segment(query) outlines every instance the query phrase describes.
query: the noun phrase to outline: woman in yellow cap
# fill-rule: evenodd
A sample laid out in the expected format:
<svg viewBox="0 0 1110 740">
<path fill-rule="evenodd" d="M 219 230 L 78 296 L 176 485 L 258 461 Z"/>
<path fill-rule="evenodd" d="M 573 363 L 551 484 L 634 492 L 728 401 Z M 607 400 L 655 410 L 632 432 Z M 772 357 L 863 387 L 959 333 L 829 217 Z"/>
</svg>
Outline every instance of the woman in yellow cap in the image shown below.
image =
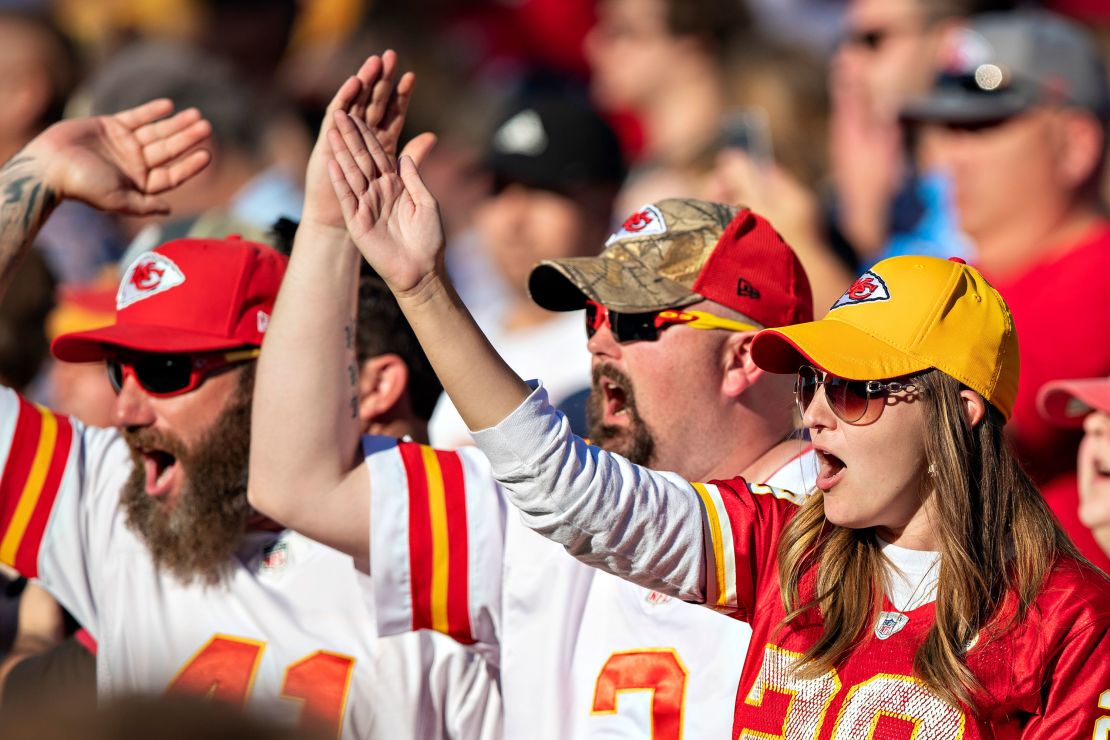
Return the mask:
<svg viewBox="0 0 1110 740">
<path fill-rule="evenodd" d="M 526 523 L 589 564 L 678 598 L 703 604 L 749 623 L 753 632 L 737 695 L 733 737 L 750 738 L 1110 738 L 1110 581 L 1079 555 L 1007 448 L 1003 431 L 1017 390 L 1018 353 L 1012 318 L 1000 295 L 966 264 L 926 257 L 899 257 L 883 261 L 855 282 L 823 320 L 761 332 L 751 346 L 752 359 L 765 371 L 797 374 L 797 402 L 822 463 L 816 491 L 809 497 L 735 480 L 696 484 L 634 465 L 577 439 L 540 389 L 523 382 L 494 353 L 454 294 L 442 268 L 443 239 L 436 207 L 411 160 L 389 161 L 374 139 L 341 120 L 331 174 L 356 246 L 391 286 L 455 404 Z"/>
</svg>

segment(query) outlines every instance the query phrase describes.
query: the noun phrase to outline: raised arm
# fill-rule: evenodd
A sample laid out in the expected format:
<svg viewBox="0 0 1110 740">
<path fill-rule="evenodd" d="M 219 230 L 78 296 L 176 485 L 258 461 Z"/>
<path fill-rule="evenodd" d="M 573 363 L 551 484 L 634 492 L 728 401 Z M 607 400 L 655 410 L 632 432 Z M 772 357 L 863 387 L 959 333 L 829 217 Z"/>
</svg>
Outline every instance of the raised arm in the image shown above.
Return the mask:
<svg viewBox="0 0 1110 740">
<path fill-rule="evenodd" d="M 338 111 L 353 118 L 379 135 L 394 157 L 415 79 L 410 72 L 396 79 L 397 57 L 392 51 L 370 58 L 343 84 L 331 102 L 307 169 L 305 206 L 290 262 L 258 365 L 253 410 L 249 497 L 254 508 L 316 540 L 358 557 L 367 557 L 369 530 L 369 477 L 360 469 L 357 385 L 358 370 L 354 344 L 360 256 L 349 240 L 340 207 L 328 178 L 327 164 L 332 155 L 327 139 Z M 405 151 L 421 159 L 435 140 L 428 134 L 412 140 Z"/>
<path fill-rule="evenodd" d="M 209 137 L 212 128 L 196 109 L 188 109 L 170 117 L 174 107 L 169 99 L 159 99 L 113 115 L 71 119 L 54 124 L 27 145 L 0 169 L 0 293 L 4 290 L 22 256 L 56 205 L 64 198 L 79 200 L 104 211 L 140 215 L 168 213 L 168 204 L 158 196 L 185 181 L 206 167 L 211 155 L 201 147 Z"/>
<path fill-rule="evenodd" d="M 581 560 L 642 584 L 691 601 L 714 599 L 713 589 L 707 589 L 702 508 L 696 489 L 680 479 L 634 466 L 624 459 L 587 446 L 571 434 L 565 421 L 505 364 L 476 325 L 447 279 L 443 261 L 444 240 L 437 204 L 421 180 L 416 163 L 404 156 L 396 163 L 366 127 L 339 112 L 330 140 L 336 155 L 330 174 L 353 241 L 395 294 L 445 388 L 469 427 L 475 431 L 479 447 L 489 455 L 494 471 L 529 526 L 560 543 Z"/>
</svg>

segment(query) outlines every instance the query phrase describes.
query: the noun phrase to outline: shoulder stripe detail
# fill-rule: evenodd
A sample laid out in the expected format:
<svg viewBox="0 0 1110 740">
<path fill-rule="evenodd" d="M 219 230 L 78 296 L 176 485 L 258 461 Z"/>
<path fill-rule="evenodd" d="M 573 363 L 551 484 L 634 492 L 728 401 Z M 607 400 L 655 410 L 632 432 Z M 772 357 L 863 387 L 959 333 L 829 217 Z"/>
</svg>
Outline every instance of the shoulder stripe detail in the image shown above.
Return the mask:
<svg viewBox="0 0 1110 740">
<path fill-rule="evenodd" d="M 709 537 L 707 544 L 707 557 L 711 571 L 708 578 L 707 599 L 708 605 L 717 610 L 728 611 L 735 609 L 738 603 L 736 587 L 736 559 L 731 525 L 725 505 L 717 486 L 712 484 L 691 483 L 701 500 L 704 514 L 704 521 Z"/>
<path fill-rule="evenodd" d="M 21 399 L 11 452 L 0 483 L 0 561 L 13 566 L 27 577 L 38 576 L 37 563 L 38 551 L 53 504 L 57 496 L 72 446 L 72 426 L 67 418 L 58 416 L 43 407 L 31 404 Z"/>
<path fill-rule="evenodd" d="M 429 447 L 412 443 L 401 443 L 399 447 L 408 479 L 409 507 L 410 570 L 412 586 L 413 615 L 413 630 L 429 628 L 464 642 L 472 642 L 467 601 L 467 552 L 465 494 L 465 482 L 461 462 L 456 453 L 437 451 Z"/>
<path fill-rule="evenodd" d="M 427 490 L 432 549 L 431 600 L 431 620 L 433 630 L 444 633 L 448 632 L 447 606 L 449 565 L 448 535 L 447 528 L 446 497 L 443 477 L 438 458 L 434 450 L 428 447 L 421 447 L 422 459 L 427 480 Z"/>
<path fill-rule="evenodd" d="M 469 617 L 469 592 L 468 531 L 465 478 L 462 463 L 458 454 L 453 452 L 436 451 L 444 482 L 450 573 L 448 583 L 447 604 L 448 634 L 459 640 L 471 641 L 473 637 Z"/>
</svg>

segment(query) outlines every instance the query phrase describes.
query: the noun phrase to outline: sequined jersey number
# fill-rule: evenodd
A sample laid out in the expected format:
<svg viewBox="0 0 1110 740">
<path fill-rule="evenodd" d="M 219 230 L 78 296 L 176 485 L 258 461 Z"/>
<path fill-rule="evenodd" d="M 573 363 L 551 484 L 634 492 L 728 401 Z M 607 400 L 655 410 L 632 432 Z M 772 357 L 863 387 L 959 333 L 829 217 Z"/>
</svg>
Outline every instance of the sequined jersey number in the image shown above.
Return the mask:
<svg viewBox="0 0 1110 740">
<path fill-rule="evenodd" d="M 934 695 L 923 684 L 911 677 L 892 674 L 879 674 L 848 689 L 831 731 L 832 740 L 859 740 L 877 737 L 895 737 L 899 727 L 906 737 L 915 740 L 959 740 L 964 737 L 966 718 L 962 712 Z M 829 718 L 829 708 L 842 689 L 842 683 L 835 669 L 815 678 L 799 679 L 790 670 L 792 663 L 802 655 L 767 644 L 760 673 L 745 699 L 746 704 L 767 709 L 758 718 L 760 725 L 742 728 L 738 740 L 809 739 L 818 737 Z"/>
</svg>

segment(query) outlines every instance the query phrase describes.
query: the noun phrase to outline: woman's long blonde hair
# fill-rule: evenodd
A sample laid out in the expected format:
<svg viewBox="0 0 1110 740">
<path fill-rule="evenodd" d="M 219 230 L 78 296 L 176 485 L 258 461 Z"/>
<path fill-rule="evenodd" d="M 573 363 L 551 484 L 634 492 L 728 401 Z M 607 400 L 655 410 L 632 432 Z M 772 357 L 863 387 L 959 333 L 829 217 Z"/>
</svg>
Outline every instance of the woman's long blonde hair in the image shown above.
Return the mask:
<svg viewBox="0 0 1110 740">
<path fill-rule="evenodd" d="M 1017 608 L 1011 625 L 1024 619 L 1054 561 L 1062 554 L 1085 561 L 1060 527 L 1037 488 L 1016 461 L 1004 437 L 1005 418 L 992 406 L 974 429 L 965 421 L 960 393 L 966 387 L 938 370 L 915 375 L 912 382 L 925 388 L 916 402 L 925 403 L 926 453 L 934 495 L 934 527 L 942 556 L 936 594 L 935 621 L 915 657 L 914 672 L 936 695 L 955 705 L 959 702 L 975 707 L 973 696 L 981 686 L 966 664 L 965 652 L 980 630 L 998 616 L 1005 597 L 1012 594 Z M 801 677 L 818 676 L 836 665 L 861 643 L 876 621 L 888 573 L 877 537 L 871 529 L 848 529 L 827 522 L 821 492 L 812 495 L 785 529 L 779 547 L 780 587 L 788 622 L 816 608 L 823 622 L 823 634 L 798 662 L 796 669 Z M 807 585 L 808 597 L 801 596 L 801 579 L 816 566 L 815 590 Z"/>
</svg>

